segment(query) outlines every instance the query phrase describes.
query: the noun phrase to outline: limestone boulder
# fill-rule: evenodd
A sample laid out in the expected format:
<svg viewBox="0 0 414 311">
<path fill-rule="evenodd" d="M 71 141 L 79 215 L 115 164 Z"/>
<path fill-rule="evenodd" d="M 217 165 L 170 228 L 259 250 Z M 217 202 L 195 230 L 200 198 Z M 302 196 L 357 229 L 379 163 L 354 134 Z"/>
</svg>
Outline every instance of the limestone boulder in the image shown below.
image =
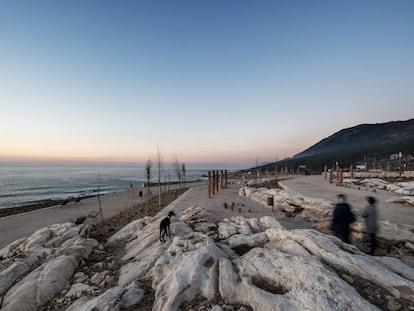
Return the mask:
<svg viewBox="0 0 414 311">
<path fill-rule="evenodd" d="M 119 301 L 125 291 L 125 289 L 121 287 L 114 287 L 109 289 L 105 292 L 97 297 L 91 298 L 85 296 L 77 300 L 70 306 L 65 311 L 92 311 L 96 310 L 109 311 L 115 311 L 120 310 L 120 305 Z"/>
<path fill-rule="evenodd" d="M 404 275 L 412 275 L 413 269 L 402 263 L 398 265 L 389 261 L 380 261 L 359 251 L 355 246 L 344 243 L 334 236 L 326 235 L 315 230 L 301 229 L 293 230 L 267 229 L 266 234 L 270 241 L 282 241 L 287 239 L 295 241 L 303 246 L 307 251 L 335 269 L 339 271 L 346 271 L 352 275 L 356 275 L 366 280 L 371 283 L 384 288 L 390 292 L 394 297 L 399 298 L 401 297 L 408 300 L 414 300 L 414 284 L 411 280 L 404 277 Z"/>
<path fill-rule="evenodd" d="M 213 299 L 218 292 L 217 283 L 218 285 L 218 263 L 221 258 L 225 256 L 224 252 L 216 245 L 212 239 L 201 233 L 196 232 L 183 236 L 174 238 L 165 255 L 159 258 L 156 262 L 152 271 L 153 283 L 152 285 L 155 291 L 155 300 L 153 310 L 178 310 L 179 306 L 185 301 L 190 301 L 199 296 L 209 300 Z"/>
<path fill-rule="evenodd" d="M 38 248 L 31 247 L 31 257 L 21 259 L 30 263 L 37 262 L 44 258 L 44 262 L 39 267 L 32 271 L 29 264 L 19 264 L 10 269 L 2 272 L 9 273 L 8 278 L 8 282 L 5 282 L 5 288 L 11 287 L 7 292 L 4 297 L 2 305 L 2 309 L 7 310 L 35 310 L 46 303 L 56 294 L 64 289 L 68 281 L 72 276 L 81 259 L 85 259 L 89 256 L 93 248 L 99 245 L 94 239 L 72 238 L 67 240 L 54 252 L 53 252 L 46 257 L 42 256 Z M 29 272 L 31 272 L 21 280 L 11 286 L 19 277 Z M 43 236 L 45 231 L 42 231 L 38 236 Z"/>
<path fill-rule="evenodd" d="M 61 291 L 65 288 L 67 282 L 73 274 L 74 271 L 78 263 L 76 258 L 72 256 L 62 255 L 44 264 L 32 272 L 8 291 L 4 298 L 2 306 L 2 310 L 15 310 L 26 311 L 35 310 L 50 300 L 53 296 L 55 294 Z"/>
<path fill-rule="evenodd" d="M 152 221 L 152 217 L 143 217 L 145 218 L 138 219 L 128 224 L 108 239 L 108 242 L 111 243 L 121 240 L 126 239 L 131 239 L 131 238 L 135 232 L 137 232 L 143 228 Z"/>
<path fill-rule="evenodd" d="M 220 291 L 225 301 L 249 305 L 256 310 L 314 310 L 315 305 L 320 310 L 378 310 L 358 294 L 354 288 L 344 281 L 335 273 L 326 268 L 318 259 L 306 256 L 297 256 L 280 252 L 274 249 L 254 248 L 242 257 L 234 261 L 238 274 L 234 271 L 231 265 L 223 259 L 220 263 Z M 233 283 L 227 277 L 233 273 Z M 239 278 L 240 282 L 234 282 L 235 276 Z"/>
<path fill-rule="evenodd" d="M 393 197 L 386 200 L 385 202 L 390 203 L 398 203 L 407 204 L 413 206 L 414 206 L 414 196 L 400 196 L 396 197 Z"/>
<path fill-rule="evenodd" d="M 239 192 L 239 194 L 247 197 L 269 208 L 267 205 L 267 197 L 273 196 L 274 206 L 290 215 L 295 215 L 303 210 L 311 211 L 321 218 L 329 216 L 332 210 L 332 202 L 323 199 L 306 197 L 300 194 L 282 189 L 253 188 L 249 187 L 243 187 Z"/>
</svg>

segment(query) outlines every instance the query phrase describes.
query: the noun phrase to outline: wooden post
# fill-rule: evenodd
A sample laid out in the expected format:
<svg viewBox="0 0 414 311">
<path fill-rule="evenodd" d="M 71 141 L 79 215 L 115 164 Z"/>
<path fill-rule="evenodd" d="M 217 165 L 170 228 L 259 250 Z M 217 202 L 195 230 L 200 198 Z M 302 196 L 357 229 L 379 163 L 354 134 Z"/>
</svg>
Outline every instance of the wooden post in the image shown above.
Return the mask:
<svg viewBox="0 0 414 311">
<path fill-rule="evenodd" d="M 208 171 L 208 198 L 211 198 L 211 171 Z"/>
<path fill-rule="evenodd" d="M 342 187 L 343 185 L 343 172 L 341 168 L 339 171 L 339 182 Z"/>
<path fill-rule="evenodd" d="M 224 172 L 222 169 L 220 172 L 220 186 L 222 190 L 224 187 Z"/>
<path fill-rule="evenodd" d="M 339 171 L 340 169 L 338 163 L 336 166 L 336 175 L 335 176 L 338 183 L 339 181 Z"/>
<path fill-rule="evenodd" d="M 329 182 L 332 183 L 333 175 L 333 173 L 332 169 L 330 169 L 328 170 L 329 174 Z"/>
<path fill-rule="evenodd" d="M 216 170 L 216 192 L 220 191 L 219 190 L 219 172 L 220 171 Z"/>
<path fill-rule="evenodd" d="M 327 165 L 324 165 L 324 178 L 326 182 L 327 179 Z"/>
<path fill-rule="evenodd" d="M 224 172 L 225 176 L 224 174 L 224 184 L 227 189 L 227 183 L 228 173 L 226 169 Z"/>
<path fill-rule="evenodd" d="M 215 188 L 216 178 L 216 174 L 214 170 L 212 172 L 212 193 L 214 196 L 215 192 Z"/>
<path fill-rule="evenodd" d="M 350 178 L 353 179 L 354 177 L 354 171 L 352 163 L 350 166 Z"/>
</svg>

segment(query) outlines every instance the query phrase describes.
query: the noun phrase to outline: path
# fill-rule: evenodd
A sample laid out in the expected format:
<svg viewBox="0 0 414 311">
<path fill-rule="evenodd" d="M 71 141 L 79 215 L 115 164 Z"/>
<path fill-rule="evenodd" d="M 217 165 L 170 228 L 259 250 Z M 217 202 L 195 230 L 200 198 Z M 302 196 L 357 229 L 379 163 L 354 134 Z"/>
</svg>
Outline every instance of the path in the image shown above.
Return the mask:
<svg viewBox="0 0 414 311">
<path fill-rule="evenodd" d="M 259 218 L 265 216 L 274 216 L 286 229 L 307 228 L 312 228 L 311 225 L 301 218 L 289 218 L 282 212 L 276 209 L 274 211 L 270 208 L 247 198 L 247 197 L 239 195 L 239 189 L 243 187 L 242 183 L 236 180 L 232 180 L 225 189 L 221 189 L 209 198 L 208 198 L 206 186 L 192 188 L 177 200 L 174 203 L 174 210 L 180 215 L 181 212 L 186 209 L 193 206 L 200 206 L 205 212 L 205 218 L 211 222 L 221 222 L 224 218 L 228 218 L 240 215 L 249 218 Z M 236 203 L 233 212 L 230 208 L 232 202 Z M 224 201 L 228 204 L 228 208 L 224 210 L 223 205 Z M 241 213 L 237 212 L 239 207 L 241 208 Z"/>
<path fill-rule="evenodd" d="M 309 176 L 302 176 L 282 181 L 282 184 L 287 187 L 289 191 L 297 192 L 309 197 L 320 198 L 326 199 L 335 202 L 338 194 L 342 193 L 346 195 L 349 202 L 355 210 L 360 211 L 366 206 L 366 196 L 374 196 L 378 201 L 378 207 L 380 211 L 380 218 L 394 223 L 414 225 L 414 207 L 406 205 L 394 203 L 386 203 L 385 200 L 392 197 L 401 196 L 398 194 L 382 190 L 378 190 L 374 193 L 363 190 L 361 190 L 339 187 L 324 180 L 323 175 L 313 175 Z"/>
</svg>

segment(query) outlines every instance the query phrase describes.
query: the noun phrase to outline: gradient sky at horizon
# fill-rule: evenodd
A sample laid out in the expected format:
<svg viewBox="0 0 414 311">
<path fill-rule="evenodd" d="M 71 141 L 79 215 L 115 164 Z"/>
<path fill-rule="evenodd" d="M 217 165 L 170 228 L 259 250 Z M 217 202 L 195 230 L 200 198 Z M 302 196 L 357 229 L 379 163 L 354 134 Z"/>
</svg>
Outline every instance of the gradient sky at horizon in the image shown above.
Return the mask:
<svg viewBox="0 0 414 311">
<path fill-rule="evenodd" d="M 414 118 L 414 1 L 83 1 L 1 1 L 0 6 L 0 161 L 51 161 L 62 160 L 143 162 L 149 157 L 155 158 L 157 144 L 166 161 L 175 156 L 188 163 L 225 163 L 250 166 L 257 161 L 269 161 L 294 155 L 339 130 L 363 123 L 376 123 Z"/>
</svg>

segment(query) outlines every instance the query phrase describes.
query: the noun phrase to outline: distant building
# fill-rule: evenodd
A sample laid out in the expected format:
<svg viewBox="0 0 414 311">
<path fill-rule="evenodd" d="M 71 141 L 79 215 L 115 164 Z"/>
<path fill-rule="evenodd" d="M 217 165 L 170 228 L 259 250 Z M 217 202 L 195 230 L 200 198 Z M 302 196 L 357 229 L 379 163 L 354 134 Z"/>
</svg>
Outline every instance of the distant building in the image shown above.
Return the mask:
<svg viewBox="0 0 414 311">
<path fill-rule="evenodd" d="M 355 168 L 356 171 L 365 171 L 366 170 L 366 166 L 364 165 L 356 165 Z"/>
<path fill-rule="evenodd" d="M 399 158 L 399 154 L 398 153 L 396 154 L 391 154 L 390 156 L 390 160 L 394 160 Z"/>
</svg>

